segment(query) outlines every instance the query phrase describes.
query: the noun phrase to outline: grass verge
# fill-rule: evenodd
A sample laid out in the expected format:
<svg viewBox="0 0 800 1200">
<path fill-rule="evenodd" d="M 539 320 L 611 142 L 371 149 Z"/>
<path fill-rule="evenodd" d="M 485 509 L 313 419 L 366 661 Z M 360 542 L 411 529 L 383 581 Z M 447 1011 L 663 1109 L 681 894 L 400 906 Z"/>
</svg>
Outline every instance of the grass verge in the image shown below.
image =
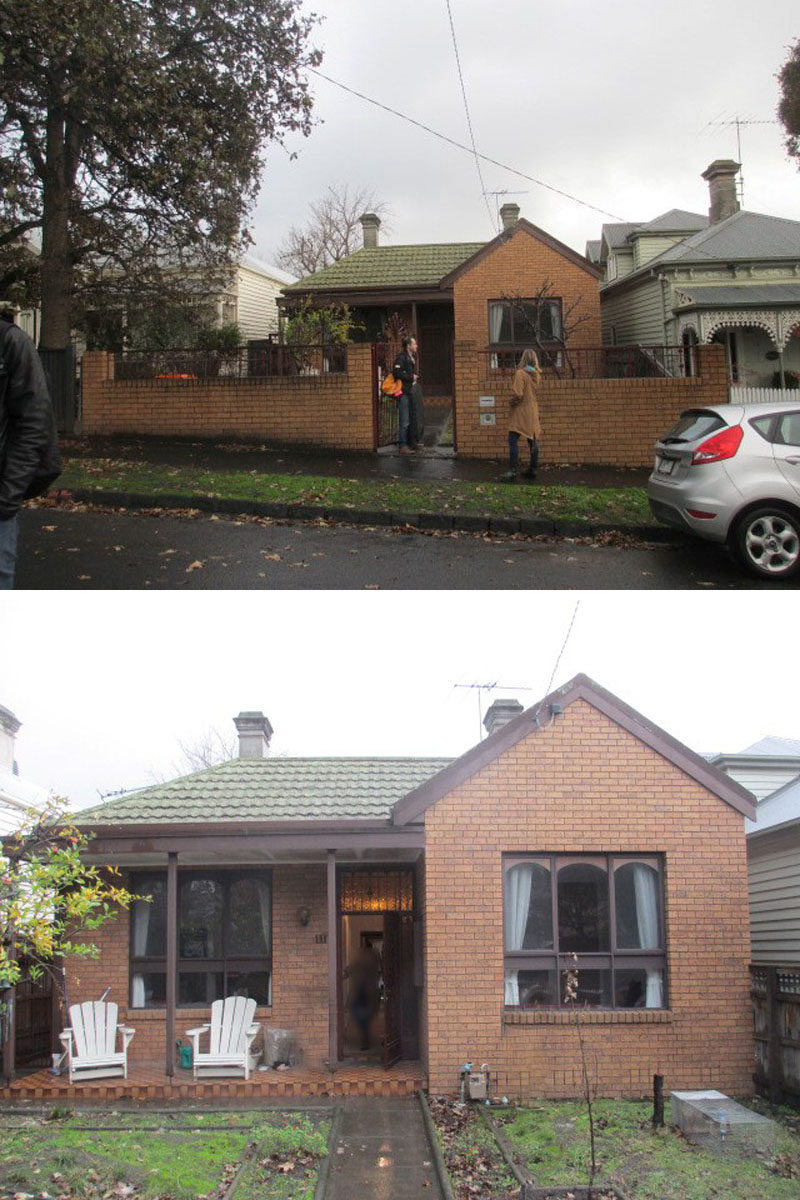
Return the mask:
<svg viewBox="0 0 800 1200">
<path fill-rule="evenodd" d="M 644 489 L 637 487 L 595 489 L 581 486 L 481 483 L 450 481 L 417 483 L 395 480 L 372 480 L 306 475 L 263 474 L 256 471 L 212 471 L 197 467 L 164 466 L 101 458 L 68 460 L 58 488 L 126 492 L 148 497 L 166 493 L 186 496 L 188 500 L 201 497 L 236 501 L 327 506 L 331 508 L 410 514 L 464 515 L 492 517 L 539 517 L 550 520 L 582 521 L 624 527 L 652 523 Z"/>
<path fill-rule="evenodd" d="M 312 1200 L 321 1158 L 326 1154 L 329 1123 L 311 1115 L 260 1112 L 227 1114 L 83 1114 L 50 1121 L 32 1118 L 0 1117 L 0 1199 L 5 1200 L 20 1194 L 39 1200 L 194 1200 L 230 1195 L 231 1200 Z"/>
</svg>

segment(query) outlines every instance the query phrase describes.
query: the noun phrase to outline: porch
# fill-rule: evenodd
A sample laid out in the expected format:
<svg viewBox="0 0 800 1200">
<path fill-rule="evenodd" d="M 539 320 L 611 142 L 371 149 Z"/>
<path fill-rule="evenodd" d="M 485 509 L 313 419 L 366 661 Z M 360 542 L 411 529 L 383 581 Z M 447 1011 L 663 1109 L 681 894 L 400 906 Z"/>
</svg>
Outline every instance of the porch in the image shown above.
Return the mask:
<svg viewBox="0 0 800 1200">
<path fill-rule="evenodd" d="M 67 1076 L 54 1076 L 47 1068 L 27 1074 L 0 1088 L 0 1102 L 55 1105 L 74 1104 L 104 1104 L 124 1101 L 143 1102 L 219 1102 L 235 1104 L 272 1100 L 338 1096 L 407 1096 L 427 1087 L 427 1076 L 422 1063 L 401 1061 L 387 1068 L 375 1063 L 342 1064 L 332 1070 L 297 1067 L 256 1071 L 247 1082 L 242 1078 L 213 1078 L 194 1080 L 191 1070 L 177 1068 L 170 1078 L 160 1062 L 133 1063 L 126 1078 L 95 1079 L 70 1084 Z"/>
</svg>

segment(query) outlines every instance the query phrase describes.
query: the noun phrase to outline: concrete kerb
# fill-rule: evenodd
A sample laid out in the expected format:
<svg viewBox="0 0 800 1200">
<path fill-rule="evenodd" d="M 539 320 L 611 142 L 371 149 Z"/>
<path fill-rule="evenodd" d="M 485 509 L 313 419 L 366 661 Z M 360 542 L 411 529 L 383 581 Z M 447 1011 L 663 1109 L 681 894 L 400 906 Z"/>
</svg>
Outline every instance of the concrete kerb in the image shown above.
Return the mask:
<svg viewBox="0 0 800 1200">
<path fill-rule="evenodd" d="M 328 520 L 359 526 L 408 527 L 426 532 L 432 531 L 489 534 L 498 536 L 521 535 L 529 537 L 590 537 L 610 533 L 618 533 L 661 543 L 677 542 L 682 536 L 679 531 L 656 525 L 620 526 L 570 519 L 484 517 L 470 514 L 450 514 L 391 512 L 287 503 L 263 502 L 167 493 L 147 495 L 98 489 L 70 489 L 70 495 L 75 502 L 134 509 L 176 509 L 231 516 L 243 515 L 276 519 L 309 521 Z"/>
<path fill-rule="evenodd" d="M 421 1090 L 416 1093 L 420 1106 L 427 1137 L 431 1148 L 431 1153 L 442 1194 L 443 1200 L 454 1200 L 454 1195 L 444 1159 L 438 1140 L 425 1093 Z"/>
</svg>

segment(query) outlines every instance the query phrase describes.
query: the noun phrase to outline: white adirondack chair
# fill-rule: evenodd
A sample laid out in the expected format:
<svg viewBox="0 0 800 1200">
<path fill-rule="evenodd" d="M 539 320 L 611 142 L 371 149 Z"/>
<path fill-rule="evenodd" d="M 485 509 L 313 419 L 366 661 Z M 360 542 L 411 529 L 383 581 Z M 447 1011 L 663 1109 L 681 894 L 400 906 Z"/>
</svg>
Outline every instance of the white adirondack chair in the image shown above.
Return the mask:
<svg viewBox="0 0 800 1200">
<path fill-rule="evenodd" d="M 69 1072 L 69 1082 L 89 1078 L 120 1075 L 127 1079 L 127 1050 L 136 1030 L 118 1023 L 118 1005 L 112 1002 L 89 1001 L 70 1006 L 69 1013 L 71 1025 L 59 1035 L 64 1048 Z M 117 1051 L 117 1032 L 121 1035 L 122 1049 Z"/>
<path fill-rule="evenodd" d="M 211 1006 L 211 1020 L 209 1024 L 187 1031 L 187 1036 L 192 1040 L 194 1079 L 201 1072 L 206 1075 L 223 1076 L 242 1070 L 246 1080 L 261 1056 L 261 1049 L 253 1051 L 252 1044 L 258 1034 L 260 1027 L 253 1019 L 256 1007 L 256 999 L 235 996 L 214 1001 Z M 199 1051 L 200 1036 L 209 1032 L 209 1049 L 205 1052 Z"/>
</svg>

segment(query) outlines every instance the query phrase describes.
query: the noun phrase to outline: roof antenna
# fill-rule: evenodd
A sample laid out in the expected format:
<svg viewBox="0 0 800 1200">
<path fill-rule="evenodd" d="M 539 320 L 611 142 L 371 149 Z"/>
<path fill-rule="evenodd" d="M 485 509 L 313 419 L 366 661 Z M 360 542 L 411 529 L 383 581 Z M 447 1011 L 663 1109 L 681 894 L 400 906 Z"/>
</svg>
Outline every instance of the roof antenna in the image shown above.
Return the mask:
<svg viewBox="0 0 800 1200">
<path fill-rule="evenodd" d="M 479 742 L 485 735 L 483 727 L 482 692 L 489 692 L 499 687 L 508 691 L 533 691 L 531 687 L 520 686 L 516 687 L 509 685 L 501 685 L 497 682 L 489 683 L 478 683 L 456 683 L 453 688 L 473 689 L 477 691 L 478 707 L 479 734 L 478 738 Z"/>
</svg>

